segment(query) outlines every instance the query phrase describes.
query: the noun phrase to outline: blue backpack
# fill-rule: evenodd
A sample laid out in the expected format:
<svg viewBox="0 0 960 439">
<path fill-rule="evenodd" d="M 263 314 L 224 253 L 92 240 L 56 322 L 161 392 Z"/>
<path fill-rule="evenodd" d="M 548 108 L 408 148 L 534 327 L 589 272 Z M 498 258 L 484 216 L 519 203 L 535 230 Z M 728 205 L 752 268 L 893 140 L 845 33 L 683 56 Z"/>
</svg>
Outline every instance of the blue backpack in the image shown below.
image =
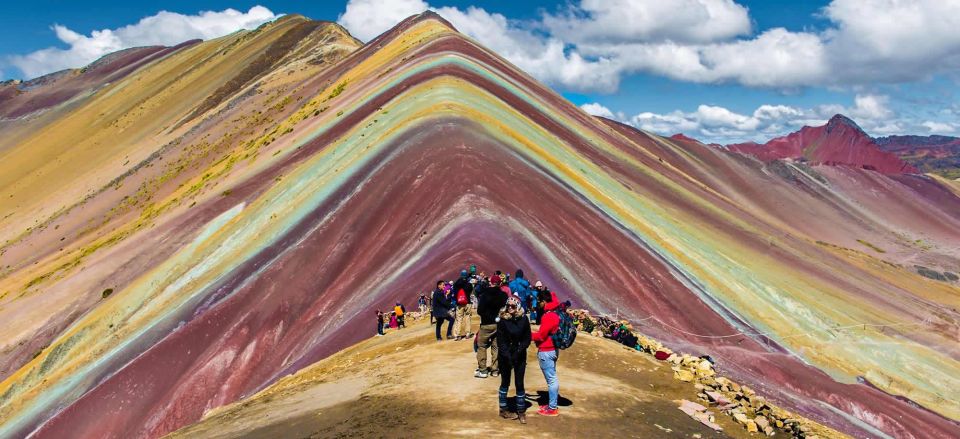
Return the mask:
<svg viewBox="0 0 960 439">
<path fill-rule="evenodd" d="M 574 342 L 577 334 L 577 330 L 572 318 L 566 311 L 559 311 L 555 310 L 554 312 L 559 316 L 559 329 L 551 336 L 555 348 L 558 349 L 564 350 L 570 347 Z"/>
</svg>

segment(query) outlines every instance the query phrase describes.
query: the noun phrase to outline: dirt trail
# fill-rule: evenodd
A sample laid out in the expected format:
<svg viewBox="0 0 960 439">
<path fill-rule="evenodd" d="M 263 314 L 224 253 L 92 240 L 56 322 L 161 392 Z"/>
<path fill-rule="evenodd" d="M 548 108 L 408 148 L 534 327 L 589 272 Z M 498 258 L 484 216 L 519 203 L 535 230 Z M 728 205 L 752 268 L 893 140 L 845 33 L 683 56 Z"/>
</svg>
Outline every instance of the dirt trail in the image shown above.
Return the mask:
<svg viewBox="0 0 960 439">
<path fill-rule="evenodd" d="M 716 433 L 679 411 L 675 399 L 697 400 L 694 385 L 673 380 L 670 366 L 613 342 L 586 335 L 579 336 L 575 345 L 561 354 L 558 369 L 561 385 L 561 417 L 547 419 L 536 415 L 536 400 L 528 410 L 528 425 L 498 418 L 497 393 L 500 378 L 474 379 L 476 362 L 471 340 L 435 342 L 432 326 L 421 320 L 407 328 L 367 340 L 315 364 L 242 401 L 207 413 L 203 420 L 174 433 L 168 437 L 215 438 L 252 437 L 316 438 L 437 437 L 461 436 L 512 437 L 745 437 L 750 435 L 727 416 L 717 413 L 716 420 L 725 430 Z M 537 362 L 534 347 L 530 348 L 525 383 L 527 394 L 535 396 L 547 390 Z"/>
</svg>

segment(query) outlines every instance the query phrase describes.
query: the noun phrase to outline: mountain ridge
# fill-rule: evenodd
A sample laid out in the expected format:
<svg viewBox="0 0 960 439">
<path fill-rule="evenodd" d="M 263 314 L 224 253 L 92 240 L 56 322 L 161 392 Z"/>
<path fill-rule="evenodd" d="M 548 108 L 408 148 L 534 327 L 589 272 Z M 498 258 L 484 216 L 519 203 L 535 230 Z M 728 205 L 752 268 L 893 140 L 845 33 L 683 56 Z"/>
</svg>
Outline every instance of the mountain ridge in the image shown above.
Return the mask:
<svg viewBox="0 0 960 439">
<path fill-rule="evenodd" d="M 0 251 L 2 317 L 33 315 L 4 330 L 14 349 L 4 351 L 0 406 L 1 433 L 30 432 L 40 438 L 65 430 L 104 437 L 159 436 L 199 419 L 208 409 L 231 403 L 362 339 L 372 307 L 413 298 L 452 264 L 523 268 L 572 299 L 601 312 L 618 312 L 637 320 L 656 315 L 670 326 L 651 324 L 643 329 L 696 353 L 710 354 L 746 383 L 764 383 L 763 394 L 819 421 L 863 437 L 870 429 L 949 436 L 958 409 L 942 393 L 957 386 L 947 349 L 958 299 L 955 287 L 910 272 L 899 263 L 916 260 L 942 271 L 956 264 L 960 202 L 936 182 L 909 175 L 888 176 L 853 168 L 812 175 L 804 168 L 758 164 L 712 148 L 688 146 L 589 115 L 430 13 L 409 18 L 364 46 L 318 65 L 299 58 L 268 71 L 175 131 L 176 138 L 121 139 L 125 150 L 152 154 L 115 183 L 110 169 L 76 180 L 93 188 L 108 187 L 42 227 L 32 228 L 33 215 L 9 223 L 31 228 Z M 146 132 L 161 133 L 238 74 L 294 25 L 281 21 L 244 40 L 245 33 L 209 42 L 136 72 L 137 77 L 185 102 Z M 887 329 L 856 334 L 873 345 L 916 336 L 912 344 L 893 346 L 881 356 L 856 344 L 834 344 L 827 329 L 855 321 Z M 197 72 L 182 81 L 203 91 L 183 96 L 148 75 L 151 69 Z M 107 95 L 120 99 L 130 82 L 121 81 L 87 101 L 98 115 Z M 884 254 L 853 250 L 860 240 L 884 248 Z M 918 258 L 914 235 L 932 242 Z M 34 153 L 20 142 L 9 147 L 27 159 Z M 935 386 L 927 378 L 936 370 L 948 372 Z M 134 126 L 144 118 L 135 114 L 119 123 Z M 109 410 L 118 397 L 127 403 L 122 411 Z M 798 317 L 784 319 L 783 303 Z M 926 412 L 906 399 L 939 412 Z"/>
</svg>

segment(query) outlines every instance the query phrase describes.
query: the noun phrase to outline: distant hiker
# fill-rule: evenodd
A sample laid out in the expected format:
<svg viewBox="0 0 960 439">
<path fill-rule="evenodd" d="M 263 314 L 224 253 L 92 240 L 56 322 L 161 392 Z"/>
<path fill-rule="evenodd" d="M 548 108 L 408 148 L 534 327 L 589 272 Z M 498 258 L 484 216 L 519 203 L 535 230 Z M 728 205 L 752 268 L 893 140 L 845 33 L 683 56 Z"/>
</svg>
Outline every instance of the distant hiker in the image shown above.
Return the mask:
<svg viewBox="0 0 960 439">
<path fill-rule="evenodd" d="M 542 282 L 538 280 L 535 284 L 533 289 L 529 293 L 527 297 L 527 305 L 526 309 L 530 314 L 530 319 L 534 322 L 538 322 L 538 307 L 539 303 L 538 298 L 539 293 L 545 288 Z"/>
<path fill-rule="evenodd" d="M 544 416 L 559 416 L 557 401 L 559 390 L 559 382 L 556 367 L 558 352 L 555 347 L 553 337 L 559 330 L 560 322 L 560 316 L 555 312 L 560 304 L 555 294 L 551 294 L 549 301 L 543 305 L 545 313 L 541 318 L 542 323 L 538 332 L 533 334 L 532 338 L 538 348 L 538 361 L 548 387 L 549 400 L 547 405 L 542 405 L 537 413 Z"/>
<path fill-rule="evenodd" d="M 476 277 L 477 275 L 477 268 L 476 264 L 471 264 L 469 267 L 469 273 L 470 277 Z"/>
<path fill-rule="evenodd" d="M 418 299 L 418 308 L 421 315 L 425 313 L 427 308 L 427 302 L 428 300 L 425 294 L 421 294 Z"/>
<path fill-rule="evenodd" d="M 471 326 L 472 307 L 470 301 L 470 296 L 473 291 L 473 286 L 469 281 L 467 270 L 462 270 L 459 277 L 453 286 L 454 296 L 456 305 L 455 330 L 456 340 L 460 340 L 473 337 Z"/>
<path fill-rule="evenodd" d="M 395 311 L 391 311 L 389 323 L 390 328 L 393 329 L 398 329 L 398 319 Z"/>
<path fill-rule="evenodd" d="M 497 323 L 497 317 L 507 301 L 507 297 L 500 292 L 499 288 L 491 285 L 484 289 L 479 291 L 477 313 L 480 317 L 480 326 L 477 341 L 477 358 L 478 366 L 474 377 L 485 378 L 489 375 L 499 375 L 498 362 L 498 347 L 496 339 Z M 490 350 L 492 364 L 487 369 L 487 354 Z"/>
<path fill-rule="evenodd" d="M 441 341 L 441 327 L 444 321 L 448 321 L 446 336 L 448 340 L 453 338 L 452 331 L 454 324 L 454 318 L 450 313 L 452 309 L 452 305 L 449 301 L 445 289 L 445 283 L 441 280 L 437 280 L 437 286 L 432 295 L 432 307 L 431 314 L 435 320 L 436 328 L 436 337 L 437 341 Z"/>
<path fill-rule="evenodd" d="M 522 269 L 516 269 L 515 278 L 508 284 L 513 294 L 517 295 L 520 300 L 520 303 L 522 307 L 526 308 L 527 300 L 527 296 L 531 293 L 530 284 L 524 277 L 524 273 Z"/>
<path fill-rule="evenodd" d="M 405 308 L 400 302 L 396 302 L 394 309 L 394 313 L 396 314 L 397 318 L 398 327 L 404 327 L 405 329 L 404 316 L 405 312 Z"/>
<path fill-rule="evenodd" d="M 383 328 L 384 324 L 384 313 L 379 309 L 378 308 L 376 312 L 377 320 L 377 336 L 383 336 L 384 334 Z"/>
<path fill-rule="evenodd" d="M 506 301 L 504 309 L 499 315 L 496 332 L 498 359 L 501 382 L 498 392 L 500 412 L 501 417 L 507 419 L 519 419 L 520 423 L 526 424 L 525 412 L 526 406 L 524 384 L 524 376 L 526 364 L 526 352 L 532 340 L 530 322 L 524 315 L 518 299 L 510 296 Z M 509 412 L 507 396 L 512 372 L 516 390 L 516 415 Z"/>
</svg>

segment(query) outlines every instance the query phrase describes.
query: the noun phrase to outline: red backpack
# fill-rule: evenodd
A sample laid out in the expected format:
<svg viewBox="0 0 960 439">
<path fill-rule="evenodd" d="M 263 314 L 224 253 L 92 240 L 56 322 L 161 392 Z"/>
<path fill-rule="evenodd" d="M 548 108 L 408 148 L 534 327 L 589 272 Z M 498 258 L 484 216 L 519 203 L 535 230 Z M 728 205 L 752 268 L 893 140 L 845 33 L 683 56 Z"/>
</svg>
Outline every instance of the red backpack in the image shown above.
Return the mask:
<svg viewBox="0 0 960 439">
<path fill-rule="evenodd" d="M 457 293 L 457 304 L 461 306 L 466 305 L 469 303 L 469 299 L 467 294 L 466 293 L 463 289 L 459 289 Z"/>
</svg>

